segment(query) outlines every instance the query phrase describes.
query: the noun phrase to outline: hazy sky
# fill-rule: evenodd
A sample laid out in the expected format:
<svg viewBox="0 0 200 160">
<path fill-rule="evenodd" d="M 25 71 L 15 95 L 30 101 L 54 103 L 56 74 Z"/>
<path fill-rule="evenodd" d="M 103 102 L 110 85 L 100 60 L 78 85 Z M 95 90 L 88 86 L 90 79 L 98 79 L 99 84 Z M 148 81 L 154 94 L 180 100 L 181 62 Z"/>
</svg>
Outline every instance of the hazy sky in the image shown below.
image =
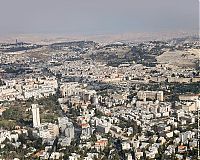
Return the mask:
<svg viewBox="0 0 200 160">
<path fill-rule="evenodd" d="M 101 34 L 112 33 L 135 32 L 174 31 L 180 30 L 189 31 L 198 30 L 199 19 L 198 14 L 199 0 L 0 0 L 0 35 L 28 33 L 73 34 Z"/>
</svg>

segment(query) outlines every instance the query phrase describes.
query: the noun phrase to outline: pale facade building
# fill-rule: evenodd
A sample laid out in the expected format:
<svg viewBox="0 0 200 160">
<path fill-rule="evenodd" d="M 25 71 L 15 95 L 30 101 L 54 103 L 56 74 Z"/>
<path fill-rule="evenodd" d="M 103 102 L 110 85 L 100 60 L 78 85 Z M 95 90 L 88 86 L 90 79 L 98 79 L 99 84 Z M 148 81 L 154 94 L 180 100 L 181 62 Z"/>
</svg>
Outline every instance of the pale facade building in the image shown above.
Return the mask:
<svg viewBox="0 0 200 160">
<path fill-rule="evenodd" d="M 138 99 L 145 101 L 148 99 L 155 100 L 163 101 L 164 99 L 163 95 L 163 91 L 139 91 L 137 94 Z"/>
<path fill-rule="evenodd" d="M 39 108 L 37 104 L 32 104 L 32 109 L 33 123 L 33 127 L 35 128 L 40 127 L 40 119 Z"/>
</svg>

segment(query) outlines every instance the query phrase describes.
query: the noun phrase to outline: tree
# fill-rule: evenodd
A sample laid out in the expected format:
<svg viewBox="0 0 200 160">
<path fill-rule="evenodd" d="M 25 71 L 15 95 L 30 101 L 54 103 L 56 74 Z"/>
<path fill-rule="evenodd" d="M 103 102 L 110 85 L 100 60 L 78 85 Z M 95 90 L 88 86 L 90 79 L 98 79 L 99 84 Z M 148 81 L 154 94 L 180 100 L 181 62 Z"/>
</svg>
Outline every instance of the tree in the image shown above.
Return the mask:
<svg viewBox="0 0 200 160">
<path fill-rule="evenodd" d="M 99 160 L 97 156 L 95 154 L 93 158 L 95 160 Z"/>
<path fill-rule="evenodd" d="M 20 134 L 18 140 L 20 142 L 23 144 L 26 144 L 27 140 L 26 139 L 26 135 L 24 134 Z"/>
<path fill-rule="evenodd" d="M 175 77 L 175 75 L 176 74 L 172 73 L 171 77 Z"/>
<path fill-rule="evenodd" d="M 14 120 L 18 120 L 22 117 L 22 113 L 20 109 L 18 108 L 20 107 L 12 107 L 14 108 L 10 108 L 3 112 L 2 115 L 4 119 L 6 119 L 11 120 L 9 119 Z"/>
<path fill-rule="evenodd" d="M 0 86 L 6 85 L 5 84 L 5 83 L 1 78 L 0 80 Z"/>
<path fill-rule="evenodd" d="M 120 160 L 120 157 L 116 150 L 112 153 L 111 160 Z"/>
<path fill-rule="evenodd" d="M 6 137 L 4 141 L 3 140 L 3 144 L 6 144 L 11 141 Z"/>
<path fill-rule="evenodd" d="M 35 139 L 33 135 L 33 133 L 31 129 L 29 129 L 28 132 L 28 138 L 32 141 Z"/>
<path fill-rule="evenodd" d="M 106 146 L 103 151 L 106 157 L 107 156 L 108 156 L 110 152 L 110 148 L 107 146 Z"/>
<path fill-rule="evenodd" d="M 44 148 L 44 145 L 42 145 L 42 138 L 39 138 L 33 142 L 33 147 L 37 149 L 41 149 Z"/>
<path fill-rule="evenodd" d="M 70 154 L 67 152 L 65 152 L 63 158 L 65 160 L 69 159 Z"/>
<path fill-rule="evenodd" d="M 97 138 L 95 134 L 92 134 L 90 139 L 94 144 L 97 140 Z"/>
</svg>

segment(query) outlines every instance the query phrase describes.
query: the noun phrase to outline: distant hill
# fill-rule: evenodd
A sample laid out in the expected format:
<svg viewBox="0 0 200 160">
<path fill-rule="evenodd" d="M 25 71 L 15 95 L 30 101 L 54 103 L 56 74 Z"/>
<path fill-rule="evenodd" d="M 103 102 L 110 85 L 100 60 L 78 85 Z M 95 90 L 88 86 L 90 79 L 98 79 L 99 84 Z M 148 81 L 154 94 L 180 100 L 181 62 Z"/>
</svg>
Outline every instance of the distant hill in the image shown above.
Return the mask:
<svg viewBox="0 0 200 160">
<path fill-rule="evenodd" d="M 180 38 L 188 36 L 193 36 L 199 34 L 196 32 L 184 32 L 181 31 L 177 32 L 163 32 L 145 33 L 131 32 L 120 34 L 92 35 L 68 35 L 48 34 L 26 34 L 16 35 L 12 35 L 1 37 L 0 38 L 0 43 L 2 43 L 6 42 L 11 43 L 15 42 L 16 39 L 26 42 L 41 44 L 47 44 L 64 42 L 68 41 L 85 41 L 85 40 L 89 41 L 93 41 L 103 43 L 109 43 L 118 41 L 123 42 L 138 42 L 154 40 L 165 40 L 179 37 Z"/>
</svg>

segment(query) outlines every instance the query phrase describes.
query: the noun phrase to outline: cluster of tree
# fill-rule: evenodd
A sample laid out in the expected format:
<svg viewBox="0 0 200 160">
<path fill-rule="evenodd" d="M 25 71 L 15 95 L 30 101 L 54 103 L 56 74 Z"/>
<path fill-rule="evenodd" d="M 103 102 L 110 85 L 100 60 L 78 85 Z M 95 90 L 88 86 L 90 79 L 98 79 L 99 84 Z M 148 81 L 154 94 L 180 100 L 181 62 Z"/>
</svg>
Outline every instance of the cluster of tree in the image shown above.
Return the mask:
<svg viewBox="0 0 200 160">
<path fill-rule="evenodd" d="M 174 93 L 192 93 L 196 94 L 200 93 L 200 87 L 199 82 L 195 82 L 187 84 L 183 83 L 176 83 L 168 84 L 171 86 L 169 86 L 171 91 Z"/>
<path fill-rule="evenodd" d="M 22 118 L 23 118 L 23 113 L 24 113 L 21 109 L 20 111 L 20 107 L 10 107 L 9 109 L 5 110 L 2 114 L 2 118 L 6 120 L 18 120 Z"/>
<path fill-rule="evenodd" d="M 51 95 L 48 97 L 44 97 L 37 100 L 35 100 L 37 104 L 38 103 L 40 105 L 42 105 L 45 109 L 46 110 L 50 110 L 55 111 L 61 108 L 60 107 L 58 100 L 58 97 L 55 95 Z"/>
<path fill-rule="evenodd" d="M 5 120 L 1 118 L 0 120 L 0 124 L 1 128 L 5 128 L 4 129 L 10 130 L 14 129 L 17 124 L 16 121 L 10 120 Z"/>
<path fill-rule="evenodd" d="M 95 42 L 91 41 L 75 41 L 71 42 L 64 42 L 51 44 L 49 47 L 52 49 L 57 50 L 61 50 L 65 47 L 69 47 L 71 49 L 75 51 L 80 51 L 80 49 L 90 48 L 95 46 L 96 44 Z"/>
<path fill-rule="evenodd" d="M 100 111 L 97 109 L 95 109 L 95 116 L 99 118 L 101 118 L 104 114 Z"/>
<path fill-rule="evenodd" d="M 8 67 L 10 68 L 6 68 L 5 71 L 6 73 L 10 73 L 21 74 L 25 72 L 25 69 L 24 68 L 20 68 Z"/>
<path fill-rule="evenodd" d="M 141 133 L 142 129 L 138 124 L 137 126 L 137 123 L 133 120 L 130 119 L 126 120 L 122 118 L 120 118 L 120 120 L 119 127 L 123 128 L 127 128 L 132 127 L 133 129 L 133 135 L 138 134 L 136 133 Z"/>
<path fill-rule="evenodd" d="M 30 152 L 30 148 L 35 148 L 37 150 L 45 149 L 44 148 L 45 145 L 42 143 L 42 139 L 41 138 L 37 138 L 33 137 L 32 131 L 30 130 L 28 130 L 28 135 L 24 134 L 20 134 L 18 140 L 20 143 L 19 147 L 15 147 L 12 143 L 14 142 L 13 140 L 11 141 L 8 139 L 7 139 L 2 143 L 5 144 L 6 144 L 5 147 L 0 150 L 1 152 L 1 158 L 6 159 L 13 159 L 15 158 L 24 159 L 26 154 Z M 23 145 L 26 145 L 26 148 L 23 148 Z"/>
<path fill-rule="evenodd" d="M 6 85 L 5 84 L 5 83 L 1 78 L 0 80 L 0 86 Z"/>
</svg>

